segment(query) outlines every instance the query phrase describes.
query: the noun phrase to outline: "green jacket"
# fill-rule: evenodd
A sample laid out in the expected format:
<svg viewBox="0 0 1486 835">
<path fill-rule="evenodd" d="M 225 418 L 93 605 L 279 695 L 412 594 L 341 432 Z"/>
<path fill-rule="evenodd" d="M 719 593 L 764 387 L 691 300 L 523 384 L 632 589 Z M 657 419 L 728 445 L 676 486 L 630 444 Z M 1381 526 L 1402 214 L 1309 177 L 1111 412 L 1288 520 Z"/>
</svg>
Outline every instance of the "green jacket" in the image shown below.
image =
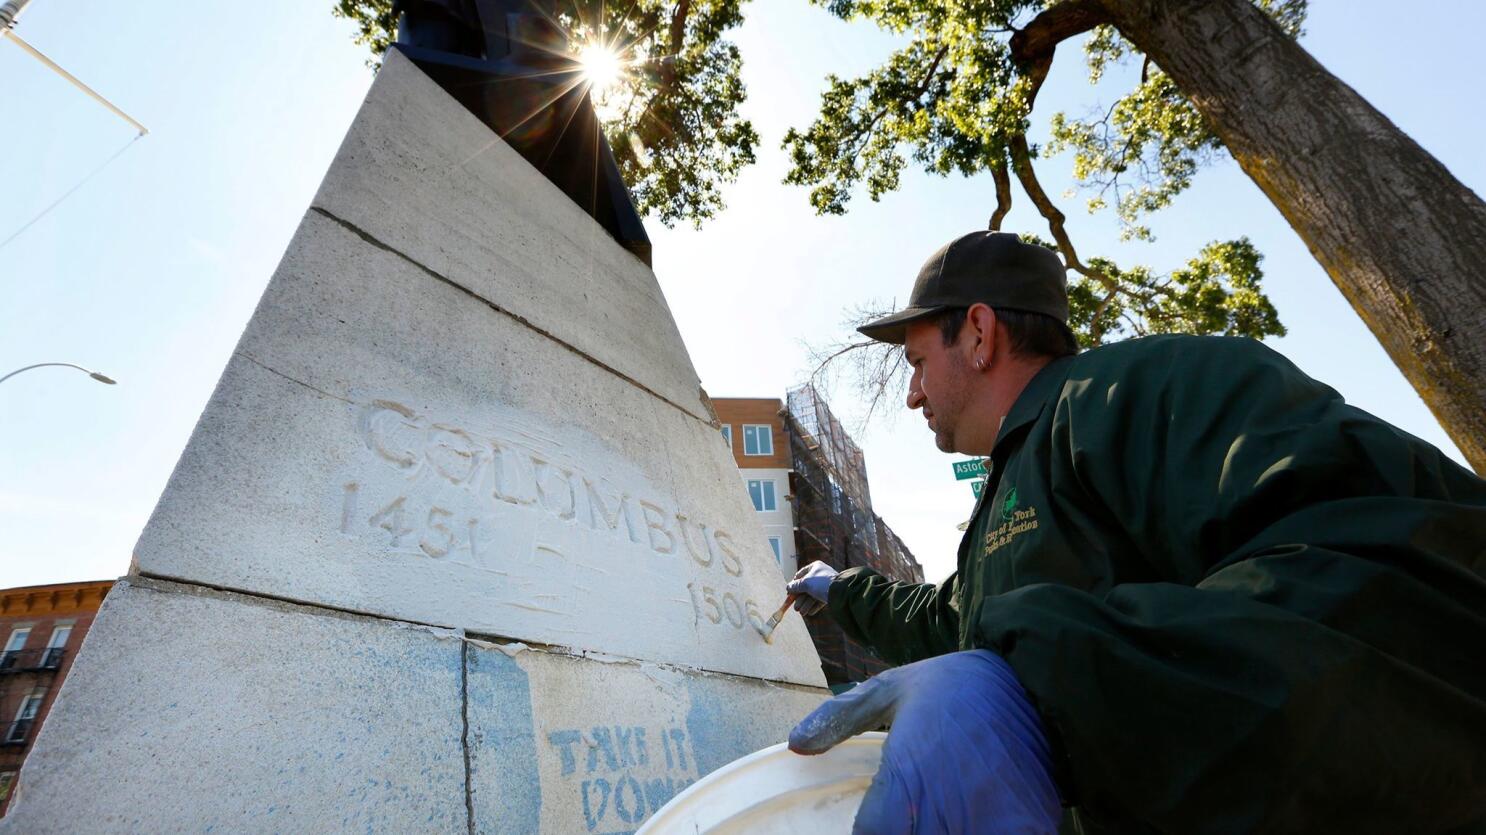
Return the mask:
<svg viewBox="0 0 1486 835">
<path fill-rule="evenodd" d="M 1054 362 L 1039 372 L 1009 411 L 988 462 L 989 480 L 960 548 L 957 573 L 938 586 L 895 583 L 861 567 L 842 572 L 830 587 L 830 611 L 849 634 L 896 664 L 972 647 L 996 650 L 1012 665 L 1041 714 L 1060 763 L 1059 783 L 1086 832 L 1473 832 L 1486 818 L 1486 483 L 1421 441 L 1353 407 L 1269 348 L 1247 339 L 1161 336 L 1118 343 Z"/>
</svg>

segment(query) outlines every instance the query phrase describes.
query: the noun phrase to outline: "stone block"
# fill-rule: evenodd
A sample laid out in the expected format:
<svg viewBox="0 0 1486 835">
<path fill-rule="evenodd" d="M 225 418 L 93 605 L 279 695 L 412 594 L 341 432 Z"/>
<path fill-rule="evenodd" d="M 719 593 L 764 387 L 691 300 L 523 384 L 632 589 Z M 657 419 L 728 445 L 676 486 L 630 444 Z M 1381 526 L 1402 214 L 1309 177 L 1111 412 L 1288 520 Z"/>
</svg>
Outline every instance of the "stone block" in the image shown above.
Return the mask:
<svg viewBox="0 0 1486 835">
<path fill-rule="evenodd" d="M 468 651 L 468 705 L 471 801 L 475 832 L 520 835 L 533 832 L 596 833 L 631 832 L 685 786 L 731 761 L 784 740 L 790 728 L 829 695 L 828 691 L 641 663 L 610 663 L 532 651 L 511 653 L 472 645 Z"/>
<path fill-rule="evenodd" d="M 766 645 L 753 629 L 784 597 L 774 559 L 721 436 L 708 424 L 318 212 L 311 210 L 291 244 L 135 550 L 135 572 L 480 633 L 768 679 L 818 685 L 824 681 L 803 622 L 791 615 Z"/>
<path fill-rule="evenodd" d="M 700 385 L 669 309 L 651 270 L 619 245 L 577 205 L 398 52 L 387 53 L 382 69 L 312 204 L 373 239 L 520 318 L 698 416 L 712 417 L 700 398 Z"/>
<path fill-rule="evenodd" d="M 14 833 L 140 832 L 316 832 L 320 831 L 461 832 L 467 830 L 460 643 L 429 630 L 171 584 L 125 579 L 112 588 L 22 771 L 18 795 L 0 828 Z"/>
</svg>

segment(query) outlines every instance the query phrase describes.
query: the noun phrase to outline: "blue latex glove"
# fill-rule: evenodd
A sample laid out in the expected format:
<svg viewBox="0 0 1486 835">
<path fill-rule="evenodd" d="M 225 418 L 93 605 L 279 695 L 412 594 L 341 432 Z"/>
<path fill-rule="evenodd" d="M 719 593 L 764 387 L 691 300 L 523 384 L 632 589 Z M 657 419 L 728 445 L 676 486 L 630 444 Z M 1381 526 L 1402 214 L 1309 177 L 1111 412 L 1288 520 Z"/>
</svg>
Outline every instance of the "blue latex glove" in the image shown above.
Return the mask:
<svg viewBox="0 0 1486 835">
<path fill-rule="evenodd" d="M 815 561 L 799 570 L 793 579 L 787 583 L 786 590 L 788 594 L 798 595 L 795 604 L 795 609 L 805 615 L 813 615 L 825 608 L 829 600 L 829 587 L 838 572 L 823 561 Z"/>
<path fill-rule="evenodd" d="M 1050 749 L 1039 718 L 1009 665 L 993 651 L 976 650 L 951 653 L 886 671 L 823 704 L 796 726 L 789 736 L 789 749 L 802 754 L 819 754 L 856 734 L 891 725 L 881 764 L 855 820 L 853 833 L 1055 833 L 1061 817 L 1061 801 L 1052 777 Z"/>
</svg>

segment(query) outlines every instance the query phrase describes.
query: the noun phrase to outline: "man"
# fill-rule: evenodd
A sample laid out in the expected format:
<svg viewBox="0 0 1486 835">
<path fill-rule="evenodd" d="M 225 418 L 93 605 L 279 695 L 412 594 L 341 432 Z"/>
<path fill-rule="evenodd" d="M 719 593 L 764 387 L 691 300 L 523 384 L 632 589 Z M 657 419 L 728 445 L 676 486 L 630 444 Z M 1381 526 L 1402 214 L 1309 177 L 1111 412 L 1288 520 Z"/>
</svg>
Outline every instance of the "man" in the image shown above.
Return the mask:
<svg viewBox="0 0 1486 835">
<path fill-rule="evenodd" d="M 1078 353 L 1068 330 L 1064 268 L 1053 253 L 1006 234 L 978 232 L 956 239 L 933 255 L 918 276 L 907 309 L 860 329 L 874 339 L 903 345 L 913 370 L 907 406 L 922 411 L 941 451 L 985 456 L 989 477 L 959 550 L 958 571 L 939 586 L 891 582 L 868 569 L 808 565 L 788 587 L 897 667 L 823 705 L 791 733 L 791 748 L 816 754 L 855 733 L 891 723 L 884 761 L 858 817 L 858 832 L 1045 832 L 1057 827 L 1059 801 L 1070 808 L 1069 832 L 1486 832 L 1486 484 L 1432 447 L 1353 407 L 1259 342 L 1235 338 L 1164 336 L 1131 340 Z"/>
</svg>

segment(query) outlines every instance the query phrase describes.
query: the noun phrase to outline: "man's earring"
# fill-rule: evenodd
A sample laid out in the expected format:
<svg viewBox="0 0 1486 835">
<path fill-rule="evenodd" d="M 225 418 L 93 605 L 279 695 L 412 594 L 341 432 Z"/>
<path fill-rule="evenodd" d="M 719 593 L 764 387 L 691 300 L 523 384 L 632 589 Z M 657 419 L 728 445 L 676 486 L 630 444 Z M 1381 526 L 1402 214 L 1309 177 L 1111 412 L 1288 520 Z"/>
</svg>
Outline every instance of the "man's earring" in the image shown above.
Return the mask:
<svg viewBox="0 0 1486 835">
<path fill-rule="evenodd" d="M 977 371 L 985 371 L 985 363 L 983 359 L 979 357 L 977 357 L 974 364 Z"/>
</svg>

